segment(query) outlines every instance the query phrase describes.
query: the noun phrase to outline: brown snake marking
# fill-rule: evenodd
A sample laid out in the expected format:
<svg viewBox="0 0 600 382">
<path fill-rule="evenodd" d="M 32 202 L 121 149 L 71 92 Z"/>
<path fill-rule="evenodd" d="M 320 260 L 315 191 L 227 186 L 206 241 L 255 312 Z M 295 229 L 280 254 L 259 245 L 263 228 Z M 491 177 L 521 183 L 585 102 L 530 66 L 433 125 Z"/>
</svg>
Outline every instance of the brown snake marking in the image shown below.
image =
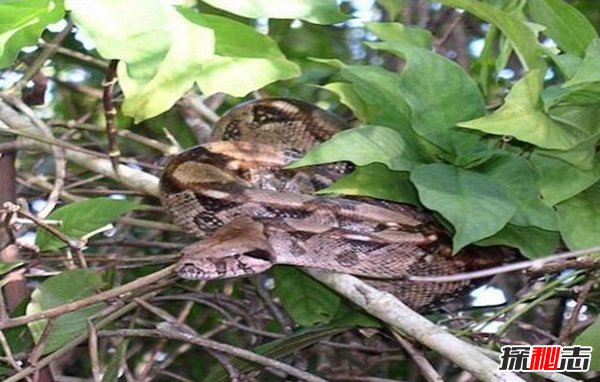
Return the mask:
<svg viewBox="0 0 600 382">
<path fill-rule="evenodd" d="M 284 166 L 302 157 L 307 150 L 345 128 L 345 123 L 333 115 L 305 102 L 286 99 L 265 99 L 239 105 L 225 114 L 216 125 L 211 142 L 185 151 L 170 160 L 162 175 L 160 185 L 162 203 L 174 217 L 174 221 L 186 231 L 202 239 L 184 249 L 177 271 L 182 278 L 207 280 L 251 275 L 264 271 L 276 264 L 288 264 L 306 267 L 313 267 L 352 274 L 365 278 L 371 284 L 394 294 L 414 309 L 425 310 L 474 286 L 472 281 L 441 283 L 418 283 L 402 281 L 408 275 L 442 275 L 471 271 L 497 265 L 503 261 L 497 254 L 465 250 L 453 257 L 448 256 L 447 237 L 429 217 L 410 206 L 365 198 L 315 196 L 311 194 L 348 172 L 349 166 L 342 164 L 323 165 L 296 170 L 284 170 Z"/>
</svg>

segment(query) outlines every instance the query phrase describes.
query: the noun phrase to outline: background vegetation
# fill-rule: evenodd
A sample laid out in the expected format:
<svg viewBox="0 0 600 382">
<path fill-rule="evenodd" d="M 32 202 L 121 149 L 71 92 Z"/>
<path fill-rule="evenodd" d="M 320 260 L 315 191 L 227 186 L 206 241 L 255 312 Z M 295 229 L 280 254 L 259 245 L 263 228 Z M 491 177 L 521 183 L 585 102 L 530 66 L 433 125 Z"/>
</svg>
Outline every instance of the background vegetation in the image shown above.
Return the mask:
<svg viewBox="0 0 600 382">
<path fill-rule="evenodd" d="M 302 0 L 236 2 L 219 0 L 169 2 L 130 0 L 8 0 L 0 3 L 0 199 L 4 204 L 0 240 L 3 295 L 0 306 L 1 373 L 10 381 L 26 377 L 48 380 L 72 377 L 99 380 L 285 380 L 290 371 L 266 361 L 279 359 L 299 370 L 331 380 L 354 381 L 443 379 L 465 381 L 474 378 L 436 353 L 402 338 L 395 338 L 385 326 L 297 269 L 280 267 L 271 274 L 249 279 L 205 283 L 183 282 L 160 271 L 178 258 L 178 250 L 191 240 L 173 226 L 156 199 L 156 177 L 168 156 L 207 139 L 219 114 L 246 99 L 273 96 L 302 99 L 332 110 L 354 126 L 309 153 L 298 165 L 348 160 L 358 165 L 356 171 L 323 192 L 372 196 L 429 209 L 451 234 L 454 253 L 468 245 L 501 246 L 531 259 L 547 258 L 558 251 L 582 251 L 553 259 L 553 269 L 526 264 L 527 275 L 502 275 L 471 308 L 460 302 L 431 313 L 428 318 L 475 345 L 496 350 L 503 344 L 588 344 L 599 350 L 595 260 L 589 257 L 600 243 L 600 158 L 596 152 L 600 134 L 600 42 L 596 29 L 600 21 L 598 1 L 530 0 L 398 0 L 364 1 Z M 249 363 L 244 349 L 267 356 Z M 600 355 L 593 356 L 592 369 L 600 369 Z"/>
</svg>

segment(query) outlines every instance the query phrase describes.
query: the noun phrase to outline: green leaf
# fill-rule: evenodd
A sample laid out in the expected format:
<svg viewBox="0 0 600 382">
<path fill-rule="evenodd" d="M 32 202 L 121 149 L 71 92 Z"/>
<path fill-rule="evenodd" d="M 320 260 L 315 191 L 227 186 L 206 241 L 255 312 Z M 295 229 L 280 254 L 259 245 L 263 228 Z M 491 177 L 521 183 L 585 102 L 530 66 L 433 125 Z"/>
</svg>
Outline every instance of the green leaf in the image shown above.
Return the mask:
<svg viewBox="0 0 600 382">
<path fill-rule="evenodd" d="M 275 281 L 275 291 L 284 307 L 297 324 L 308 327 L 321 323 L 328 323 L 334 317 L 336 312 L 339 308 L 341 301 L 340 297 L 329 289 L 300 270 L 290 266 L 279 266 L 274 269 L 273 274 Z"/>
<path fill-rule="evenodd" d="M 596 38 L 589 45 L 585 53 L 585 56 L 583 60 L 572 78 L 563 85 L 563 87 L 573 87 L 578 85 L 596 82 L 600 82 L 600 39 Z"/>
<path fill-rule="evenodd" d="M 65 271 L 58 275 L 49 278 L 32 292 L 31 302 L 27 305 L 27 314 L 29 315 L 62 305 L 93 295 L 104 284 L 100 274 L 97 270 L 83 269 Z M 86 331 L 88 319 L 103 308 L 104 303 L 99 303 L 62 315 L 55 319 L 42 354 L 47 354 L 61 347 L 68 342 Z M 34 339 L 37 343 L 47 324 L 46 319 L 29 323 L 29 328 Z"/>
<path fill-rule="evenodd" d="M 597 182 L 586 190 L 571 198 L 560 203 L 556 206 L 558 213 L 560 231 L 564 241 L 570 250 L 583 249 L 600 245 L 600 182 Z"/>
<path fill-rule="evenodd" d="M 261 345 L 254 348 L 253 352 L 275 359 L 280 359 L 301 350 L 318 342 L 343 332 L 349 327 L 347 326 L 327 325 L 323 325 L 314 328 L 302 329 L 297 332 L 282 338 L 276 339 Z M 226 382 L 230 381 L 229 375 L 219 363 L 212 367 L 203 381 L 208 382 Z M 240 359 L 232 361 L 234 365 L 241 374 L 248 374 L 256 370 L 260 370 L 262 366 Z"/>
<path fill-rule="evenodd" d="M 340 68 L 340 76 L 351 84 L 351 86 L 336 84 L 325 87 L 340 96 L 341 101 L 348 106 L 363 123 L 393 128 L 401 134 L 408 147 L 411 147 L 429 162 L 433 162 L 441 150 L 417 134 L 411 127 L 411 109 L 399 90 L 402 86 L 399 74 L 390 72 L 382 68 L 369 66 L 347 66 L 340 62 L 334 60 L 320 61 Z"/>
<path fill-rule="evenodd" d="M 364 122 L 369 124 L 386 126 L 397 129 L 405 128 L 410 126 L 411 112 L 410 107 L 398 91 L 400 84 L 399 74 L 388 71 L 380 67 L 366 66 L 343 66 L 340 72 L 341 77 L 352 84 L 355 95 L 362 101 Z M 354 110 L 356 105 L 353 103 L 346 104 Z"/>
<path fill-rule="evenodd" d="M 205 94 L 223 92 L 240 97 L 275 81 L 296 77 L 301 74 L 300 69 L 297 65 L 286 58 L 277 45 L 270 37 L 261 34 L 248 25 L 215 15 L 197 13 L 189 9 L 179 8 L 179 12 L 188 20 L 198 25 L 212 29 L 215 34 L 215 55 L 201 62 L 200 69 L 195 76 L 195 80 Z M 245 36 L 241 40 L 240 36 Z"/>
<path fill-rule="evenodd" d="M 524 227 L 511 224 L 507 224 L 502 230 L 490 237 L 476 243 L 477 245 L 486 246 L 508 246 L 518 248 L 523 255 L 530 259 L 542 258 L 554 253 L 560 242 L 560 237 L 557 232 L 545 230 L 535 227 Z"/>
<path fill-rule="evenodd" d="M 543 148 L 568 150 L 589 137 L 589 132 L 581 131 L 563 126 L 552 120 L 543 110 L 540 98 L 543 82 L 541 74 L 538 70 L 530 72 L 515 84 L 507 97 L 504 105 L 494 113 L 481 118 L 458 124 L 459 126 L 478 130 L 493 134 L 513 136 L 522 141 L 531 143 Z"/>
<path fill-rule="evenodd" d="M 421 136 L 450 153 L 458 153 L 479 142 L 480 134 L 453 128 L 458 122 L 465 121 L 484 115 L 485 109 L 484 100 L 476 84 L 458 64 L 431 51 L 406 44 L 396 43 L 371 43 L 367 46 L 380 50 L 384 50 L 407 59 L 407 63 L 399 77 L 399 85 L 396 92 L 410 107 L 410 119 L 412 128 Z"/>
<path fill-rule="evenodd" d="M 331 139 L 319 145 L 308 152 L 304 158 L 291 164 L 288 168 L 294 168 L 311 165 L 344 161 L 349 161 L 357 165 L 362 166 L 376 162 L 384 164 L 393 170 L 404 171 L 412 169 L 421 161 L 420 154 L 404 141 L 403 136 L 390 128 L 379 126 L 363 126 L 340 132 Z"/>
<path fill-rule="evenodd" d="M 348 195 L 367 196 L 402 203 L 409 203 L 415 205 L 419 204 L 417 193 L 413 185 L 409 180 L 409 176 L 407 172 L 392 171 L 382 164 L 375 163 L 366 166 L 358 167 L 350 174 L 337 181 L 332 185 L 324 189 L 317 192 L 317 194 L 335 193 Z"/>
<path fill-rule="evenodd" d="M 578 336 L 576 338 L 573 345 L 582 346 L 592 346 L 590 369 L 592 371 L 600 371 L 600 321 L 597 317 L 593 324 L 586 329 Z"/>
<path fill-rule="evenodd" d="M 366 28 L 377 36 L 377 37 L 386 42 L 394 42 L 405 43 L 417 47 L 427 49 L 431 49 L 433 41 L 433 37 L 430 31 L 420 28 L 409 26 L 404 26 L 403 24 L 394 22 L 372 22 L 366 24 Z"/>
<path fill-rule="evenodd" d="M 125 97 L 123 108 L 124 113 L 135 118 L 136 122 L 155 116 L 169 109 L 193 85 L 195 73 L 199 70 L 200 65 L 214 54 L 214 35 L 213 31 L 188 21 L 166 2 L 160 1 L 149 3 L 138 0 L 101 0 L 90 2 L 86 0 L 66 0 L 66 4 L 76 25 L 84 30 L 95 43 L 100 54 L 106 59 L 119 59 L 118 78 Z"/>
<path fill-rule="evenodd" d="M 18 0 L 7 0 L 0 2 L 0 14 L 3 18 L 0 22 L 0 69 L 11 65 L 21 49 L 28 46 L 37 45 L 40 36 L 47 25 L 58 21 L 64 17 L 64 9 L 61 1 L 47 0 L 30 0 L 26 1 Z"/>
<path fill-rule="evenodd" d="M 526 2 L 533 21 L 546 27 L 544 33 L 555 41 L 562 50 L 568 53 L 576 55 L 581 57 L 589 43 L 597 36 L 596 32 L 594 28 L 586 17 L 574 7 L 563 0 L 530 0 Z"/>
<path fill-rule="evenodd" d="M 545 110 L 549 110 L 553 106 L 558 104 L 577 105 L 581 105 L 600 104 L 600 82 L 592 82 L 567 88 L 556 86 L 551 86 L 545 89 L 542 95 Z"/>
<path fill-rule="evenodd" d="M 542 57 L 543 51 L 534 32 L 523 22 L 512 15 L 484 2 L 473 0 L 440 0 L 441 3 L 447 6 L 463 9 L 479 18 L 497 26 L 510 41 L 514 48 L 523 66 L 528 70 L 545 68 L 545 63 Z"/>
<path fill-rule="evenodd" d="M 214 7 L 248 18 L 300 19 L 319 24 L 333 24 L 345 21 L 348 17 L 340 12 L 336 0 L 288 0 L 280 2 L 275 2 L 267 0 L 255 0 L 251 1 L 239 0 L 204 0 L 202 1 Z"/>
<path fill-rule="evenodd" d="M 554 150 L 536 149 L 535 153 L 560 159 L 584 170 L 588 170 L 593 169 L 596 158 L 596 147 L 600 134 L 600 121 L 597 117 L 600 112 L 600 103 L 595 105 L 562 105 L 553 107 L 550 113 L 553 119 L 561 123 L 571 129 L 583 132 L 589 136 L 587 138 L 568 150 Z"/>
<path fill-rule="evenodd" d="M 417 167 L 411 174 L 411 179 L 418 191 L 421 202 L 430 209 L 437 211 L 454 226 L 453 251 L 457 252 L 466 245 L 490 236 L 501 230 L 512 217 L 516 211 L 517 207 L 501 185 L 489 176 L 443 164 L 432 164 Z"/>
<path fill-rule="evenodd" d="M 501 153 L 496 155 L 484 164 L 476 168 L 477 171 L 491 177 L 499 183 L 517 205 L 517 211 L 510 221 L 510 223 L 524 227 L 529 226 L 534 226 L 551 231 L 557 229 L 556 217 L 553 208 L 543 203 L 540 197 L 540 189 L 538 183 L 538 174 L 529 162 L 524 158 L 515 154 Z"/>
<path fill-rule="evenodd" d="M 593 168 L 589 170 L 585 170 L 568 163 L 558 158 L 544 155 L 535 150 L 531 156 L 530 159 L 540 176 L 540 189 L 545 203 L 552 206 L 576 195 L 590 186 L 600 180 L 600 160 L 596 160 Z"/>
<path fill-rule="evenodd" d="M 123 214 L 132 210 L 143 208 L 144 207 L 135 202 L 124 200 L 117 200 L 106 198 L 97 198 L 93 199 L 72 203 L 56 210 L 49 215 L 47 219 L 62 221 L 58 229 L 70 238 L 78 239 L 114 221 Z M 60 240 L 45 230 L 40 230 L 37 235 L 36 240 L 36 245 L 43 251 L 53 250 L 65 247 L 67 244 Z"/>
</svg>

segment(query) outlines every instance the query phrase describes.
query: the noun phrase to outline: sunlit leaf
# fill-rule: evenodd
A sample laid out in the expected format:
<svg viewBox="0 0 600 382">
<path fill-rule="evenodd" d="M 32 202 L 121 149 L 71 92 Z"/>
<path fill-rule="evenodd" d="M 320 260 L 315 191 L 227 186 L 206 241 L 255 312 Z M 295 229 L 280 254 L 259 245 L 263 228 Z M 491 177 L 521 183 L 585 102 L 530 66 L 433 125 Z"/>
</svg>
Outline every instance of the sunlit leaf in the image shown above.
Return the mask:
<svg viewBox="0 0 600 382">
<path fill-rule="evenodd" d="M 349 161 L 357 165 L 362 166 L 373 163 L 382 163 L 394 170 L 403 171 L 410 170 L 420 162 L 420 154 L 407 144 L 399 133 L 387 127 L 375 126 L 364 126 L 350 129 L 337 134 L 331 139 L 319 145 L 313 149 L 302 159 L 292 164 L 289 168 L 295 168 L 303 166 L 344 161 Z"/>
<path fill-rule="evenodd" d="M 540 99 L 543 81 L 539 71 L 531 71 L 514 85 L 501 108 L 495 112 L 484 117 L 466 122 L 459 123 L 459 126 L 478 130 L 493 134 L 513 136 L 522 141 L 531 143 L 543 148 L 552 149 L 569 149 L 589 137 L 589 132 L 569 128 L 556 122 L 544 112 Z"/>
<path fill-rule="evenodd" d="M 206 14 L 200 14 L 184 8 L 179 8 L 180 13 L 190 21 L 196 24 L 213 30 L 215 34 L 215 55 L 202 61 L 200 69 L 193 77 L 202 91 L 207 94 L 222 92 L 241 97 L 274 81 L 292 78 L 300 75 L 300 68 L 284 56 L 275 42 L 269 37 L 261 34 L 249 26 L 223 17 Z M 240 36 L 245 36 L 241 40 Z"/>
<path fill-rule="evenodd" d="M 275 2 L 267 0 L 255 0 L 251 1 L 241 0 L 203 0 L 204 2 L 213 6 L 244 17 L 253 18 L 267 18 L 300 19 L 319 24 L 333 24 L 341 22 L 347 19 L 347 16 L 340 12 L 336 0 L 288 0 L 279 2 Z"/>
<path fill-rule="evenodd" d="M 431 32 L 425 29 L 410 26 L 406 26 L 400 23 L 390 22 L 373 22 L 366 25 L 367 29 L 375 34 L 377 37 L 386 42 L 395 42 L 404 43 L 426 49 L 431 49 L 433 38 Z"/>
<path fill-rule="evenodd" d="M 40 36 L 47 25 L 58 21 L 64 16 L 64 9 L 61 1 L 47 0 L 29 0 L 25 1 L 12 0 L 0 2 L 0 13 L 1 17 L 0 24 L 0 69 L 11 65 L 21 49 L 28 46 L 37 45 Z"/>
<path fill-rule="evenodd" d="M 212 30 L 195 24 L 187 20 L 173 7 L 164 1 L 154 1 L 150 7 L 147 1 L 139 0 L 100 0 L 91 2 L 84 0 L 66 0 L 66 5 L 78 27 L 83 29 L 95 43 L 99 52 L 104 58 L 120 60 L 118 71 L 119 81 L 125 95 L 123 109 L 126 114 L 132 116 L 138 121 L 157 115 L 167 110 L 193 85 L 194 75 L 204 61 L 214 54 L 214 34 Z"/>
<path fill-rule="evenodd" d="M 585 56 L 583 60 L 572 78 L 563 85 L 563 87 L 573 87 L 578 85 L 596 82 L 600 82 L 600 39 L 596 38 L 590 44 L 585 52 Z"/>
</svg>

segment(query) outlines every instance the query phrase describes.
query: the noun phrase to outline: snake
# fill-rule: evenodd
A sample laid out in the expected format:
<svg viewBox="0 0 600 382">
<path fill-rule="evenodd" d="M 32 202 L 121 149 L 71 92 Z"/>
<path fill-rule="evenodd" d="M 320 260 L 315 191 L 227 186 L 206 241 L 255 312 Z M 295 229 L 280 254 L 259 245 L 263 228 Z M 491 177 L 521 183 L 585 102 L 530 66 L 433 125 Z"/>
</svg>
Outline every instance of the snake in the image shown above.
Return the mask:
<svg viewBox="0 0 600 382">
<path fill-rule="evenodd" d="M 448 233 L 433 219 L 431 214 L 411 205 L 358 196 L 324 195 L 315 193 L 355 170 L 351 163 L 339 162 L 292 169 L 287 166 L 301 158 L 312 148 L 348 128 L 348 124 L 336 115 L 304 101 L 281 98 L 268 98 L 242 103 L 225 112 L 215 125 L 209 142 L 186 150 L 174 156 L 167 162 L 160 178 L 160 200 L 178 226 L 199 240 L 184 248 L 175 270 L 181 278 L 195 280 L 213 280 L 248 276 L 264 272 L 276 265 L 289 265 L 321 269 L 355 275 L 377 288 L 389 292 L 417 311 L 430 310 L 451 299 L 462 295 L 475 284 L 471 279 L 449 282 L 411 282 L 407 276 L 429 276 L 455 274 L 499 265 L 501 260 L 496 254 L 467 248 L 452 256 Z"/>
</svg>

